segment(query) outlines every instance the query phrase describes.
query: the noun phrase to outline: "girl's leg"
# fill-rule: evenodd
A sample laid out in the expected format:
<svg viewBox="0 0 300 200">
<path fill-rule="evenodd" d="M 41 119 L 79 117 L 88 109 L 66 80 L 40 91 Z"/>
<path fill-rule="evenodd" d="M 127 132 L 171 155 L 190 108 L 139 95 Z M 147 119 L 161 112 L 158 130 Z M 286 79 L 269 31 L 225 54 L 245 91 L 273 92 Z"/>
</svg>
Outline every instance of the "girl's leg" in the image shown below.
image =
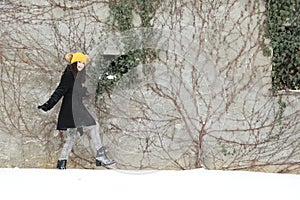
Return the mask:
<svg viewBox="0 0 300 200">
<path fill-rule="evenodd" d="M 87 127 L 90 131 L 90 135 L 93 143 L 96 149 L 97 150 L 101 148 L 103 146 L 101 141 L 99 133 L 100 133 L 99 127 L 98 123 L 95 125 Z"/>
<path fill-rule="evenodd" d="M 67 160 L 75 143 L 77 134 L 77 129 L 75 128 L 70 128 L 66 130 L 67 134 L 67 138 L 60 155 L 59 160 Z"/>
<path fill-rule="evenodd" d="M 99 127 L 98 123 L 95 125 L 87 127 L 90 129 L 91 138 L 97 151 L 96 160 L 96 165 L 99 166 L 103 165 L 104 166 L 110 165 L 115 163 L 115 161 L 108 158 L 105 153 L 105 150 L 102 144 L 99 133 L 100 133 Z"/>
</svg>

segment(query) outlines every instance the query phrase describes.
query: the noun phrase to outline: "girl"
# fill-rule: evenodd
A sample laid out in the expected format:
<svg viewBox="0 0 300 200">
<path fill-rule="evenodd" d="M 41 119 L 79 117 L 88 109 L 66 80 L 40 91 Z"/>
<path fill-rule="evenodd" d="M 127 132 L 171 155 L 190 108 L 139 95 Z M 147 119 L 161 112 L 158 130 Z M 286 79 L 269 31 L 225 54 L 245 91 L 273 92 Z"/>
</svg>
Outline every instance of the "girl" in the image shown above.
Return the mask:
<svg viewBox="0 0 300 200">
<path fill-rule="evenodd" d="M 76 140 L 77 130 L 82 132 L 82 128 L 86 127 L 90 130 L 91 138 L 95 146 L 97 151 L 96 158 L 96 166 L 106 166 L 114 164 L 115 160 L 111 160 L 106 156 L 104 148 L 102 145 L 99 134 L 99 125 L 85 107 L 82 102 L 82 98 L 87 95 L 87 90 L 81 85 L 85 80 L 85 66 L 90 60 L 88 56 L 80 52 L 78 52 L 73 54 L 69 52 L 64 58 L 71 64 L 68 64 L 61 78 L 60 82 L 58 86 L 47 102 L 42 105 L 38 106 L 38 109 L 41 109 L 46 112 L 53 108 L 60 99 L 64 97 L 62 102 L 61 107 L 58 118 L 57 130 L 66 130 L 67 135 L 67 139 L 64 145 L 57 163 L 57 169 L 66 169 L 67 160 L 69 155 Z"/>
</svg>

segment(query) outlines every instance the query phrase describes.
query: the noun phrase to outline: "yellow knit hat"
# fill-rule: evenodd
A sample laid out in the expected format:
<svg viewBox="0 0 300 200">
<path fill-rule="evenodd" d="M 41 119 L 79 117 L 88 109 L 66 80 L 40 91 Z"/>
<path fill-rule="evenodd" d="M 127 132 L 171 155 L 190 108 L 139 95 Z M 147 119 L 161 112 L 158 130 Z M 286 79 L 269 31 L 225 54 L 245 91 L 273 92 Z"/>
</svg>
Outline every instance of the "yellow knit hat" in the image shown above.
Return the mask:
<svg viewBox="0 0 300 200">
<path fill-rule="evenodd" d="M 76 62 L 82 62 L 86 64 L 90 61 L 90 59 L 88 55 L 84 55 L 84 54 L 80 52 L 75 52 L 77 53 L 72 54 L 74 53 L 68 53 L 65 55 L 65 59 L 71 64 L 75 63 Z"/>
</svg>

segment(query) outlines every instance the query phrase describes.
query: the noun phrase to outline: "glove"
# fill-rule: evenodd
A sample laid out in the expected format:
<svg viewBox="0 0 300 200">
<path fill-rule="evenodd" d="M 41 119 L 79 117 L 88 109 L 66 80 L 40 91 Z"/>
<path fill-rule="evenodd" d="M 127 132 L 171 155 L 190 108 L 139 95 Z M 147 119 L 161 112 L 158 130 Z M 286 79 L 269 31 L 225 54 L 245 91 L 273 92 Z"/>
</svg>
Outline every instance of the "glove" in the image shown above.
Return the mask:
<svg viewBox="0 0 300 200">
<path fill-rule="evenodd" d="M 41 109 L 46 112 L 49 110 L 47 104 L 46 103 L 37 107 L 39 108 L 37 109 Z"/>
</svg>

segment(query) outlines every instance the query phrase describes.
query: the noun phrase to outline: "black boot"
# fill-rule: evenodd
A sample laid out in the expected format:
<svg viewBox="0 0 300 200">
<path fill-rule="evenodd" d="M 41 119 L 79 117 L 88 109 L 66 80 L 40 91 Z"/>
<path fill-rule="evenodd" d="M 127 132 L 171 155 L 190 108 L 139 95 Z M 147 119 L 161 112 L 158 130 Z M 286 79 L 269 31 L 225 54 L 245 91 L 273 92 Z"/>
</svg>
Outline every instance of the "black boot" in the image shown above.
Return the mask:
<svg viewBox="0 0 300 200">
<path fill-rule="evenodd" d="M 97 150 L 96 161 L 96 166 L 106 166 L 111 165 L 117 163 L 113 160 L 111 160 L 106 156 L 104 148 L 105 147 L 101 147 L 101 148 Z"/>
<path fill-rule="evenodd" d="M 58 160 L 56 169 L 57 168 L 58 169 L 66 169 L 67 160 Z"/>
</svg>

